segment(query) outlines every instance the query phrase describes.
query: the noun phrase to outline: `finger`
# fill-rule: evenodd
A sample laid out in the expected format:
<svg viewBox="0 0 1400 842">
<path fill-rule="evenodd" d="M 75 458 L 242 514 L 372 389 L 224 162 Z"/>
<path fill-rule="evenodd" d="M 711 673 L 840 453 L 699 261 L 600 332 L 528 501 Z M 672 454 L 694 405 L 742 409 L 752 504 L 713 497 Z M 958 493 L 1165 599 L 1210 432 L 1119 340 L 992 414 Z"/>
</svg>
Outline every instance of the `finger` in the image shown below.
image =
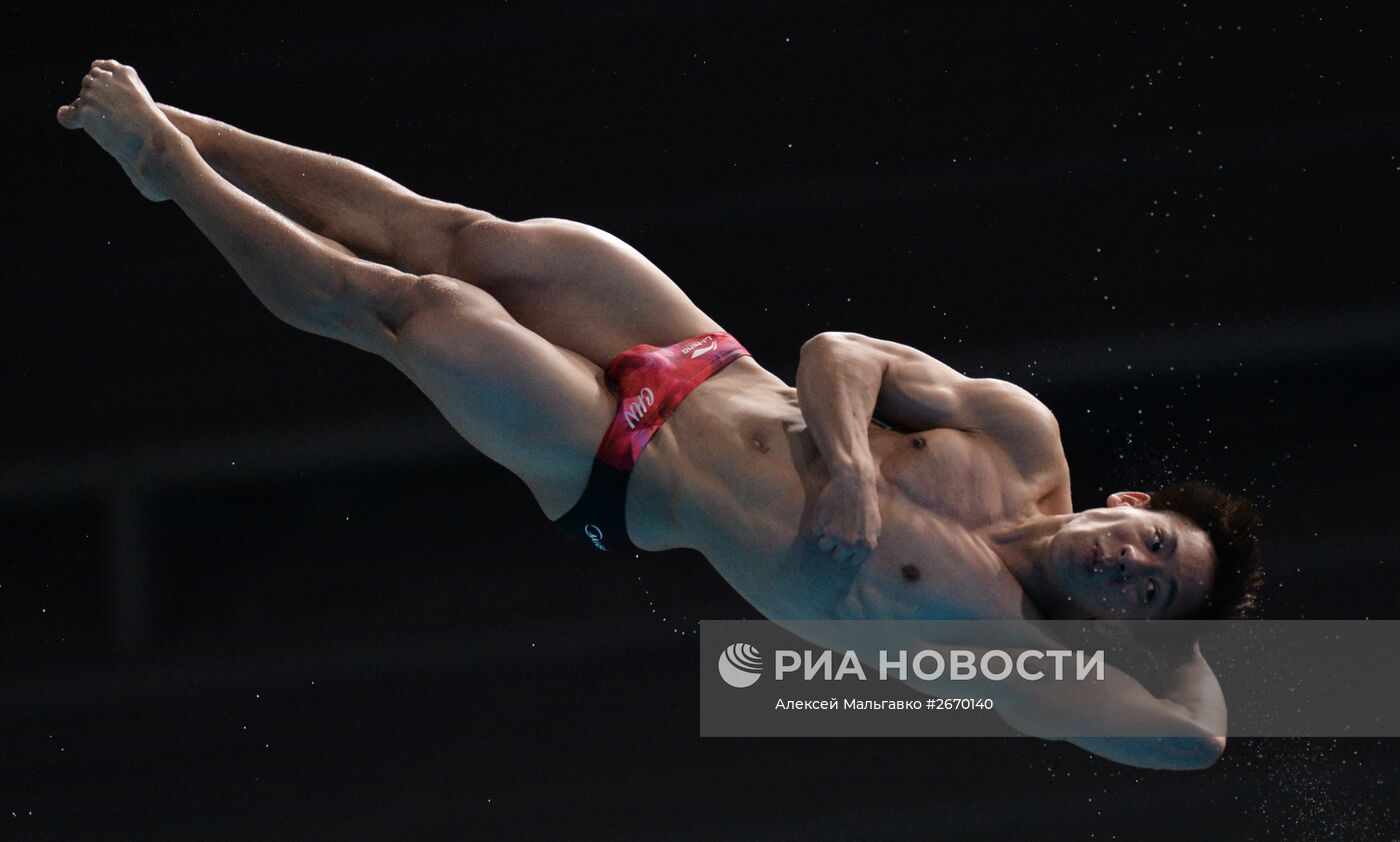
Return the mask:
<svg viewBox="0 0 1400 842">
<path fill-rule="evenodd" d="M 114 60 L 108 59 L 101 59 L 93 62 L 91 67 L 104 69 L 108 71 L 114 72 L 122 67 L 120 63 Z"/>
<path fill-rule="evenodd" d="M 851 547 L 847 545 L 841 544 L 836 546 L 832 553 L 833 558 L 839 562 L 845 562 L 851 556 L 853 551 Z"/>
</svg>

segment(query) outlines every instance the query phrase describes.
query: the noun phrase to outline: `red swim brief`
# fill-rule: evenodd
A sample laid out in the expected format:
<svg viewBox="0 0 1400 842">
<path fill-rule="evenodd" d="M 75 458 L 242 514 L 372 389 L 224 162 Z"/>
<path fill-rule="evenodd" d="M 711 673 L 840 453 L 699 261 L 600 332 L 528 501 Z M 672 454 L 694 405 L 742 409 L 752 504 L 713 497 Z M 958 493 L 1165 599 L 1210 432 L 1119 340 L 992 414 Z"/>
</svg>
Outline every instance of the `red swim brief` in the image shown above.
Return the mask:
<svg viewBox="0 0 1400 842">
<path fill-rule="evenodd" d="M 579 502 L 555 523 L 598 550 L 638 552 L 626 534 L 624 506 L 628 477 L 651 438 L 691 391 L 739 357 L 750 353 L 729 333 L 707 333 L 667 346 L 638 345 L 615 356 L 607 370 L 607 377 L 618 387 L 618 409 L 597 450 L 589 482 Z"/>
</svg>

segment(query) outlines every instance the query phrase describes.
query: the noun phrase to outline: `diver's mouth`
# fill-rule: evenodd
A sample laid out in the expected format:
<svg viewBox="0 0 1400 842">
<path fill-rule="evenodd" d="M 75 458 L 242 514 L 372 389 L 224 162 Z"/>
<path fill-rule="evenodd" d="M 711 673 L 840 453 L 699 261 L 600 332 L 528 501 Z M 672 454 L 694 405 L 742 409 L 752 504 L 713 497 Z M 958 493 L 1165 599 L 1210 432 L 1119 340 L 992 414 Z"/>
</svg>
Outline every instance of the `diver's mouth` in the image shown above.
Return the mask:
<svg viewBox="0 0 1400 842">
<path fill-rule="evenodd" d="M 1088 567 L 1091 574 L 1098 574 L 1104 571 L 1103 556 L 1103 551 L 1096 540 L 1092 547 L 1089 559 Z"/>
</svg>

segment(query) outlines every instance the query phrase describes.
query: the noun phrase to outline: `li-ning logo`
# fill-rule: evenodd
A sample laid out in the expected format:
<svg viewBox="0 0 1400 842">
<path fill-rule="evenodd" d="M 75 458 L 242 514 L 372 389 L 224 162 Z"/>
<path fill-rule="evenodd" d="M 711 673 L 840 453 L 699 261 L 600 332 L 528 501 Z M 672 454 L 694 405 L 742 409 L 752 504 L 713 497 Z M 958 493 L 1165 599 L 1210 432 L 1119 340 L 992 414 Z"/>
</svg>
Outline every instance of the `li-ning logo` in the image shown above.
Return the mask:
<svg viewBox="0 0 1400 842">
<path fill-rule="evenodd" d="M 602 541 L 603 537 L 603 531 L 597 526 L 591 523 L 584 525 L 584 531 L 586 536 L 598 550 L 607 551 Z"/>
<path fill-rule="evenodd" d="M 624 415 L 630 429 L 635 429 L 637 424 L 646 414 L 648 410 L 654 403 L 655 399 L 653 391 L 648 387 L 644 387 L 635 398 L 627 403 L 624 410 Z"/>
<path fill-rule="evenodd" d="M 754 647 L 746 643 L 737 643 L 729 646 L 721 653 L 718 663 L 718 670 L 722 679 L 732 687 L 743 688 L 753 685 L 761 675 L 762 661 L 761 653 Z"/>
<path fill-rule="evenodd" d="M 710 352 L 716 349 L 717 345 L 717 340 L 715 336 L 710 336 L 705 339 L 692 342 L 682 347 L 679 351 L 684 354 L 689 354 L 692 359 Z"/>
</svg>

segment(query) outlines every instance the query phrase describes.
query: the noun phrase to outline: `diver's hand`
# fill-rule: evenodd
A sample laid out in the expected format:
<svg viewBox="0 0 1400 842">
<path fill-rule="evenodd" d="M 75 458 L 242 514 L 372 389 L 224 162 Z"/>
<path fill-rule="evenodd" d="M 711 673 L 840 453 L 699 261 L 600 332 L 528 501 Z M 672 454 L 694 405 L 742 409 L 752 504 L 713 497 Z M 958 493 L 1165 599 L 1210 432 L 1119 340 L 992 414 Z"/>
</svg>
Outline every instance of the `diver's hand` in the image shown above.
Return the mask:
<svg viewBox="0 0 1400 842">
<path fill-rule="evenodd" d="M 869 470 L 849 470 L 835 471 L 819 495 L 814 510 L 812 530 L 821 550 L 839 561 L 847 561 L 854 565 L 862 563 L 875 550 L 882 524 L 876 487 L 874 467 Z"/>
</svg>

